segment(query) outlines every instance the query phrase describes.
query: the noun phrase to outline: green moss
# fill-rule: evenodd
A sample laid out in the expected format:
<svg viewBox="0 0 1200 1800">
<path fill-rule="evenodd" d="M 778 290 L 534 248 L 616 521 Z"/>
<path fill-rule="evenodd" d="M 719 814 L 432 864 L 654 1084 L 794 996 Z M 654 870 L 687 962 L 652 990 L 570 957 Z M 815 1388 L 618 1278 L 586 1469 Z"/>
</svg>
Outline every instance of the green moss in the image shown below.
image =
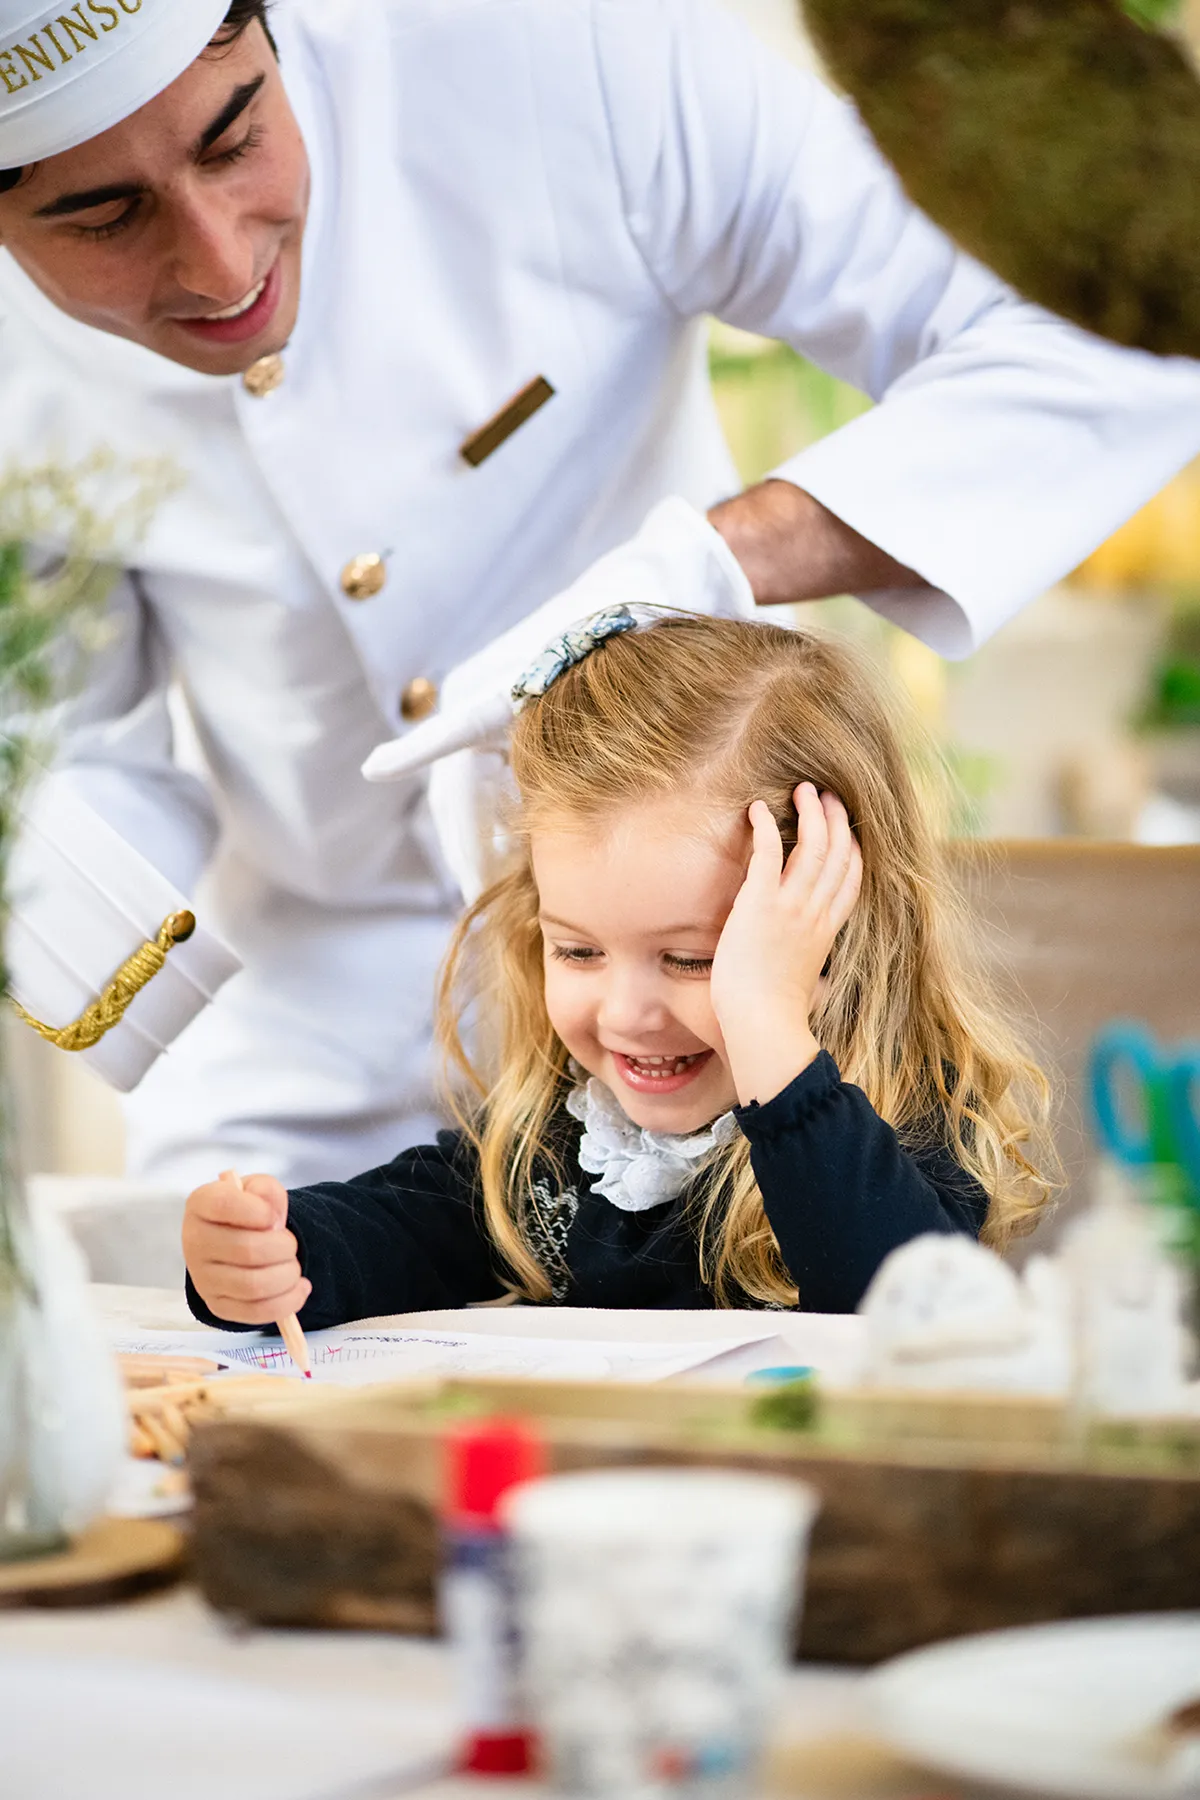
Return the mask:
<svg viewBox="0 0 1200 1800">
<path fill-rule="evenodd" d="M 1200 354 L 1200 82 L 1179 43 L 1134 21 L 1116 0 L 803 0 L 807 23 L 834 76 L 856 100 L 864 119 L 915 201 L 970 252 L 1026 296 L 1110 339 L 1163 354 Z M 1147 23 L 1164 10 L 1159 0 L 1131 0 Z"/>
<path fill-rule="evenodd" d="M 754 1403 L 750 1416 L 751 1424 L 758 1427 L 795 1432 L 809 1432 L 817 1425 L 819 1413 L 819 1400 L 816 1382 L 812 1377 L 805 1377 L 784 1383 L 766 1393 Z"/>
<path fill-rule="evenodd" d="M 1100 1420 L 1093 1425 L 1088 1435 L 1089 1449 L 1101 1463 L 1109 1463 L 1114 1459 L 1122 1459 L 1129 1467 L 1145 1473 L 1170 1472 L 1192 1473 L 1200 1469 L 1200 1441 L 1195 1423 L 1187 1420 L 1149 1419 L 1144 1421 L 1124 1420 Z"/>
</svg>

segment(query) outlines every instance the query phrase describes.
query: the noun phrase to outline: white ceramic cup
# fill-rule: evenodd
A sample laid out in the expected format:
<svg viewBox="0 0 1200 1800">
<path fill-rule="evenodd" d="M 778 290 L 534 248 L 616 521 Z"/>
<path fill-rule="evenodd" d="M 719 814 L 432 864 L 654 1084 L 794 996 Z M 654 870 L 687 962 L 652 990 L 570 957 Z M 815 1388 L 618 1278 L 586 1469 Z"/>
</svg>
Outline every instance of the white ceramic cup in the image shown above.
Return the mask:
<svg viewBox="0 0 1200 1800">
<path fill-rule="evenodd" d="M 808 1535 L 819 1503 L 810 1488 L 783 1479 L 701 1470 L 637 1469 L 550 1477 L 512 1489 L 502 1508 L 512 1539 L 527 1702 L 556 1790 L 606 1800 L 745 1799 L 751 1788 L 794 1632 Z"/>
</svg>

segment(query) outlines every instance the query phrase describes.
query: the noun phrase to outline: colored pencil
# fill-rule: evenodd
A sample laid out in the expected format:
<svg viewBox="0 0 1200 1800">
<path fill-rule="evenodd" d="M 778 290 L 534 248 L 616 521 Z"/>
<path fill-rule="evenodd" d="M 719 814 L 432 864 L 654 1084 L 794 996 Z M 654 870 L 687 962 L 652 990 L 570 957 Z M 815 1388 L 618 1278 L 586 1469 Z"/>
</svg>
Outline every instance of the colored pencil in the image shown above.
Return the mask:
<svg viewBox="0 0 1200 1800">
<path fill-rule="evenodd" d="M 278 1331 L 295 1365 L 306 1379 L 312 1379 L 311 1362 L 305 1338 L 295 1314 L 288 1314 L 276 1321 Z M 241 1190 L 243 1186 L 240 1176 L 231 1168 L 223 1173 L 221 1179 L 231 1181 Z"/>
</svg>

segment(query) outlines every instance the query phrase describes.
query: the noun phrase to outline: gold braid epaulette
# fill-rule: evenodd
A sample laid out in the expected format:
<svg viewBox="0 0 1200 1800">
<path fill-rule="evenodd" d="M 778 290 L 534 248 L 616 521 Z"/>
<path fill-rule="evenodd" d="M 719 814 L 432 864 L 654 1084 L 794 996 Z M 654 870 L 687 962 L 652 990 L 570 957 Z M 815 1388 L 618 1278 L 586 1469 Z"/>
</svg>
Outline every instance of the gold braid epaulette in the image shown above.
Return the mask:
<svg viewBox="0 0 1200 1800">
<path fill-rule="evenodd" d="M 164 966 L 168 954 L 177 944 L 187 941 L 196 930 L 196 919 L 190 911 L 181 911 L 166 918 L 154 941 L 147 941 L 123 963 L 99 997 L 72 1023 L 60 1028 L 49 1026 L 32 1017 L 18 1002 L 12 1001 L 17 1014 L 44 1039 L 66 1051 L 79 1052 L 92 1048 L 122 1019 L 132 1001 Z"/>
</svg>

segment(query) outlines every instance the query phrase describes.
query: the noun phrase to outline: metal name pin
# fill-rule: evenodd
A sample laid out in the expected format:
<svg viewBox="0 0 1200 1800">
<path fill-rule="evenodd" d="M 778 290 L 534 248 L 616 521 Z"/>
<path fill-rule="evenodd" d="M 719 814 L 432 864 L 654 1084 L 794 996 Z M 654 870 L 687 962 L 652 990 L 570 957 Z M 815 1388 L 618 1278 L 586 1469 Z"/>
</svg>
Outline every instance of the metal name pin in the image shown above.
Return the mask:
<svg viewBox="0 0 1200 1800">
<path fill-rule="evenodd" d="M 555 395 L 555 390 L 546 377 L 539 375 L 518 392 L 494 417 L 467 438 L 460 448 L 460 456 L 472 467 L 478 467 L 500 448 L 507 440 Z"/>
</svg>

